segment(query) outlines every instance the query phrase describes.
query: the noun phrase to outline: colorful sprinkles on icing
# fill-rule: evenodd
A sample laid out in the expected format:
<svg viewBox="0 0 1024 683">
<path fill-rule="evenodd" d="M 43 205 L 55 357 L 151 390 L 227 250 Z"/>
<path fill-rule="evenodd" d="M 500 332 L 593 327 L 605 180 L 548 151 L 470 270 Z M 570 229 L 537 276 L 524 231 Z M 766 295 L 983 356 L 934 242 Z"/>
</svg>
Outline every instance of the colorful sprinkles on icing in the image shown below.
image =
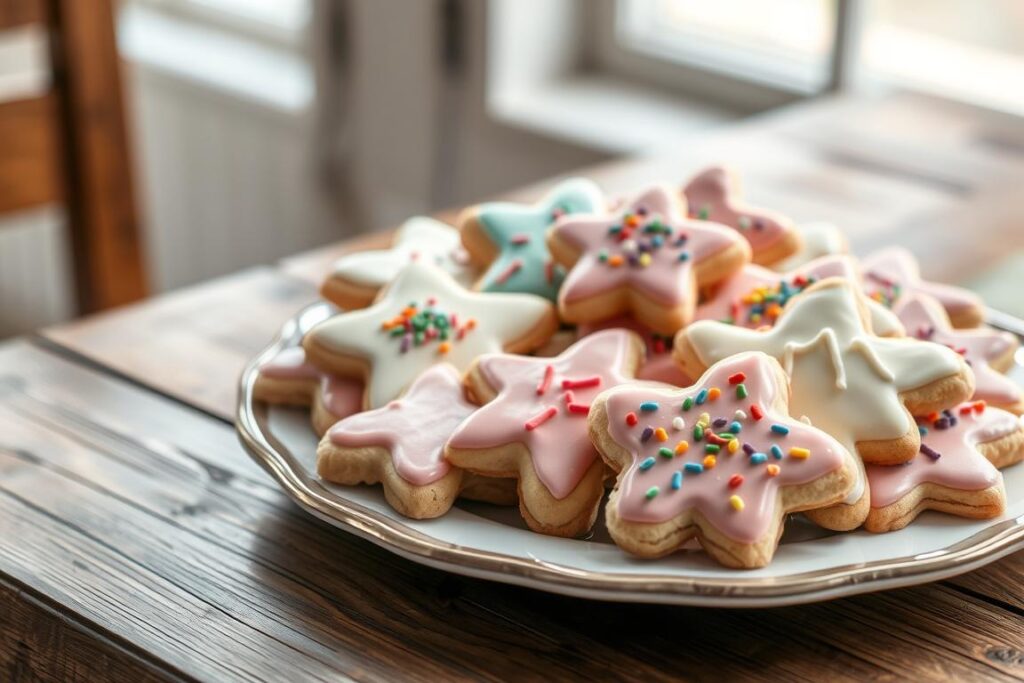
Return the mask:
<svg viewBox="0 0 1024 683">
<path fill-rule="evenodd" d="M 393 317 L 382 322 L 381 330 L 391 338 L 400 340 L 399 351 L 406 354 L 410 349 L 437 342 L 438 353 L 443 355 L 449 352 L 453 341 L 460 341 L 476 328 L 476 321 L 472 318 L 462 320 L 454 313 L 450 314 L 436 308 L 437 300 L 429 297 L 422 308 L 417 302 L 411 302 Z"/>
<path fill-rule="evenodd" d="M 754 542 L 770 522 L 779 487 L 809 482 L 840 468 L 849 456 L 832 437 L 773 408 L 770 412 L 754 406 L 778 406 L 788 394 L 776 364 L 765 355 L 748 353 L 736 356 L 710 369 L 701 384 L 683 391 L 631 386 L 613 391 L 606 402 L 611 438 L 634 453 L 636 465 L 620 474 L 618 505 L 621 518 L 636 522 L 661 522 L 694 506 L 718 528 L 737 541 Z M 708 407 L 692 425 L 692 442 L 679 441 L 675 448 L 669 448 L 649 437 L 659 428 L 668 433 L 678 415 L 675 406 L 682 410 L 687 404 Z M 739 399 L 733 392 L 722 393 L 715 403 L 707 399 L 713 387 L 746 385 L 749 395 Z M 644 413 L 645 428 L 638 432 L 626 425 L 622 415 Z M 642 406 L 656 402 L 660 410 L 644 412 Z M 781 437 L 787 441 L 785 452 L 775 441 Z M 655 498 L 645 495 L 652 488 L 659 490 Z M 695 441 L 701 448 L 690 448 Z"/>
</svg>

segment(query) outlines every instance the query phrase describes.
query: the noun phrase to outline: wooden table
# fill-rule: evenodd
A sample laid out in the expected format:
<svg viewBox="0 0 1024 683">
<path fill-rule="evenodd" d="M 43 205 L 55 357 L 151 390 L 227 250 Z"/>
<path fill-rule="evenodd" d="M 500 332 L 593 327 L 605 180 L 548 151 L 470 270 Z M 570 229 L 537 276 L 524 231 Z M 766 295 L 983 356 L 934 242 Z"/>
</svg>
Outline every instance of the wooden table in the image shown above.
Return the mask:
<svg viewBox="0 0 1024 683">
<path fill-rule="evenodd" d="M 449 575 L 411 563 L 301 513 L 242 451 L 231 424 L 236 376 L 244 361 L 264 345 L 285 318 L 316 296 L 314 284 L 336 246 L 0 345 L 0 680 L 386 680 L 642 678 L 865 680 L 871 678 L 1007 680 L 1024 677 L 1024 552 L 950 581 L 807 606 L 757 611 L 605 604 Z M 977 204 L 999 178 L 1021 178 L 1011 162 L 981 181 L 982 158 L 971 173 L 934 157 L 956 152 L 930 144 L 931 161 L 877 143 L 871 155 L 848 132 L 842 140 L 857 151 L 833 151 L 809 120 L 860 123 L 859 104 L 840 101 L 790 115 L 758 122 L 676 158 L 621 162 L 592 172 L 610 191 L 623 191 L 654 177 L 678 178 L 721 149 L 749 171 L 751 194 L 801 215 L 833 209 L 856 224 L 856 246 L 892 239 L 892 228 L 915 246 L 959 244 L 961 236 L 941 234 L 935 226 L 967 214 L 991 233 L 1019 240 L 1019 235 Z M 966 265 L 951 257 L 928 265 L 966 275 L 993 251 L 988 243 L 975 246 Z M 877 103 L 871 111 L 909 105 L 898 99 Z M 969 115 L 943 110 L 961 126 Z M 858 202 L 875 205 L 873 214 L 857 211 Z"/>
</svg>

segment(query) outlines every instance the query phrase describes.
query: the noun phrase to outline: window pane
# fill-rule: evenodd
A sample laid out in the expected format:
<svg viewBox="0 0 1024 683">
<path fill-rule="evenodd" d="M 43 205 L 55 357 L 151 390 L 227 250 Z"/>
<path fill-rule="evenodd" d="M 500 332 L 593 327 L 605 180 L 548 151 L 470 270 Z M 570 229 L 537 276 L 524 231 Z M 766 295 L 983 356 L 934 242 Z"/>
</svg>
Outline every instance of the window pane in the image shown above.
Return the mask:
<svg viewBox="0 0 1024 683">
<path fill-rule="evenodd" d="M 873 0 L 869 5 L 862 49 L 862 60 L 867 77 L 937 91 L 949 96 L 1008 111 L 1024 113 L 1024 2 L 1016 0 Z"/>
<path fill-rule="evenodd" d="M 626 0 L 619 0 L 616 20 L 619 38 L 631 48 L 742 77 L 807 90 L 819 89 L 826 82 L 834 30 L 835 0 Z"/>
</svg>

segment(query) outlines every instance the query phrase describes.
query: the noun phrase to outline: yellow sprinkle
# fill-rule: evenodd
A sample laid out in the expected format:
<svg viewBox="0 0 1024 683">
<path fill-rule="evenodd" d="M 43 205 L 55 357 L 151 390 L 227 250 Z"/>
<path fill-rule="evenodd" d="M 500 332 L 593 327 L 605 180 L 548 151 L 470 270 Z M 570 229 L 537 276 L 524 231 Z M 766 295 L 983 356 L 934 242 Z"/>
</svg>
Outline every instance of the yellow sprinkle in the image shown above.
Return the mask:
<svg viewBox="0 0 1024 683">
<path fill-rule="evenodd" d="M 721 396 L 721 390 L 717 387 L 713 387 L 709 390 L 708 397 L 708 401 L 714 401 Z"/>
<path fill-rule="evenodd" d="M 638 259 L 639 264 L 643 267 L 649 266 L 651 262 L 651 255 L 645 252 L 640 255 Z"/>
<path fill-rule="evenodd" d="M 680 454 L 684 453 L 688 450 L 689 446 L 688 442 L 684 440 L 679 441 L 675 447 L 675 453 Z"/>
<path fill-rule="evenodd" d="M 663 442 L 668 441 L 668 435 L 664 428 L 659 427 L 655 430 L 654 435 L 658 441 Z"/>
<path fill-rule="evenodd" d="M 727 449 L 730 454 L 736 452 L 739 448 L 739 443 L 737 438 L 733 438 L 728 441 Z"/>
<path fill-rule="evenodd" d="M 777 476 L 780 472 L 780 467 L 776 464 L 772 463 L 772 464 L 767 465 L 766 469 L 768 476 L 773 477 Z"/>
<path fill-rule="evenodd" d="M 732 495 L 729 500 L 730 506 L 736 511 L 741 511 L 745 508 L 745 503 L 741 497 L 737 495 Z"/>
<path fill-rule="evenodd" d="M 715 455 L 707 455 L 703 461 L 703 465 L 705 469 L 711 469 L 715 467 L 717 461 Z"/>
<path fill-rule="evenodd" d="M 807 459 L 811 453 L 807 448 L 793 447 L 789 451 L 789 456 L 800 459 Z"/>
<path fill-rule="evenodd" d="M 709 413 L 703 412 L 700 416 L 698 420 L 698 424 L 700 424 L 704 427 L 706 427 L 710 424 L 711 420 Z"/>
</svg>

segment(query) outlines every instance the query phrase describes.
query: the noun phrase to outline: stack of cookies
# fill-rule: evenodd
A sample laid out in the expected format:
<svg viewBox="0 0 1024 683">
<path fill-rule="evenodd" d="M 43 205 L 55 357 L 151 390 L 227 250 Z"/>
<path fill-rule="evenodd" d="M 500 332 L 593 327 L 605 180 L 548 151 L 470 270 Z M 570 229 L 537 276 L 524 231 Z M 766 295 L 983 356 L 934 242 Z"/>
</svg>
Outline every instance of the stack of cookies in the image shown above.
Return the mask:
<svg viewBox="0 0 1024 683">
<path fill-rule="evenodd" d="M 968 291 L 922 280 L 913 255 L 893 247 L 859 261 L 846 254 L 846 239 L 825 223 L 796 226 L 782 214 L 744 204 L 733 174 L 713 167 L 680 188 L 656 185 L 629 197 L 610 199 L 585 178 L 563 181 L 536 204 L 489 203 L 467 208 L 455 227 L 426 218 L 408 220 L 388 249 L 351 254 L 340 259 L 321 288 L 324 297 L 343 309 L 261 368 L 255 396 L 269 403 L 309 406 L 318 443 L 318 473 L 325 480 L 342 485 L 379 484 L 393 509 L 417 520 L 445 514 L 459 497 L 518 507 L 530 530 L 572 538 L 588 533 L 607 494 L 605 521 L 613 540 L 627 552 L 652 559 L 675 552 L 692 538 L 724 566 L 751 568 L 771 562 L 787 515 L 798 512 L 827 529 L 884 532 L 903 528 L 926 508 L 975 519 L 1002 515 L 1006 494 L 999 469 L 1024 459 L 1024 395 L 1005 375 L 1018 344 L 1014 336 L 981 326 L 984 305 Z"/>
</svg>

